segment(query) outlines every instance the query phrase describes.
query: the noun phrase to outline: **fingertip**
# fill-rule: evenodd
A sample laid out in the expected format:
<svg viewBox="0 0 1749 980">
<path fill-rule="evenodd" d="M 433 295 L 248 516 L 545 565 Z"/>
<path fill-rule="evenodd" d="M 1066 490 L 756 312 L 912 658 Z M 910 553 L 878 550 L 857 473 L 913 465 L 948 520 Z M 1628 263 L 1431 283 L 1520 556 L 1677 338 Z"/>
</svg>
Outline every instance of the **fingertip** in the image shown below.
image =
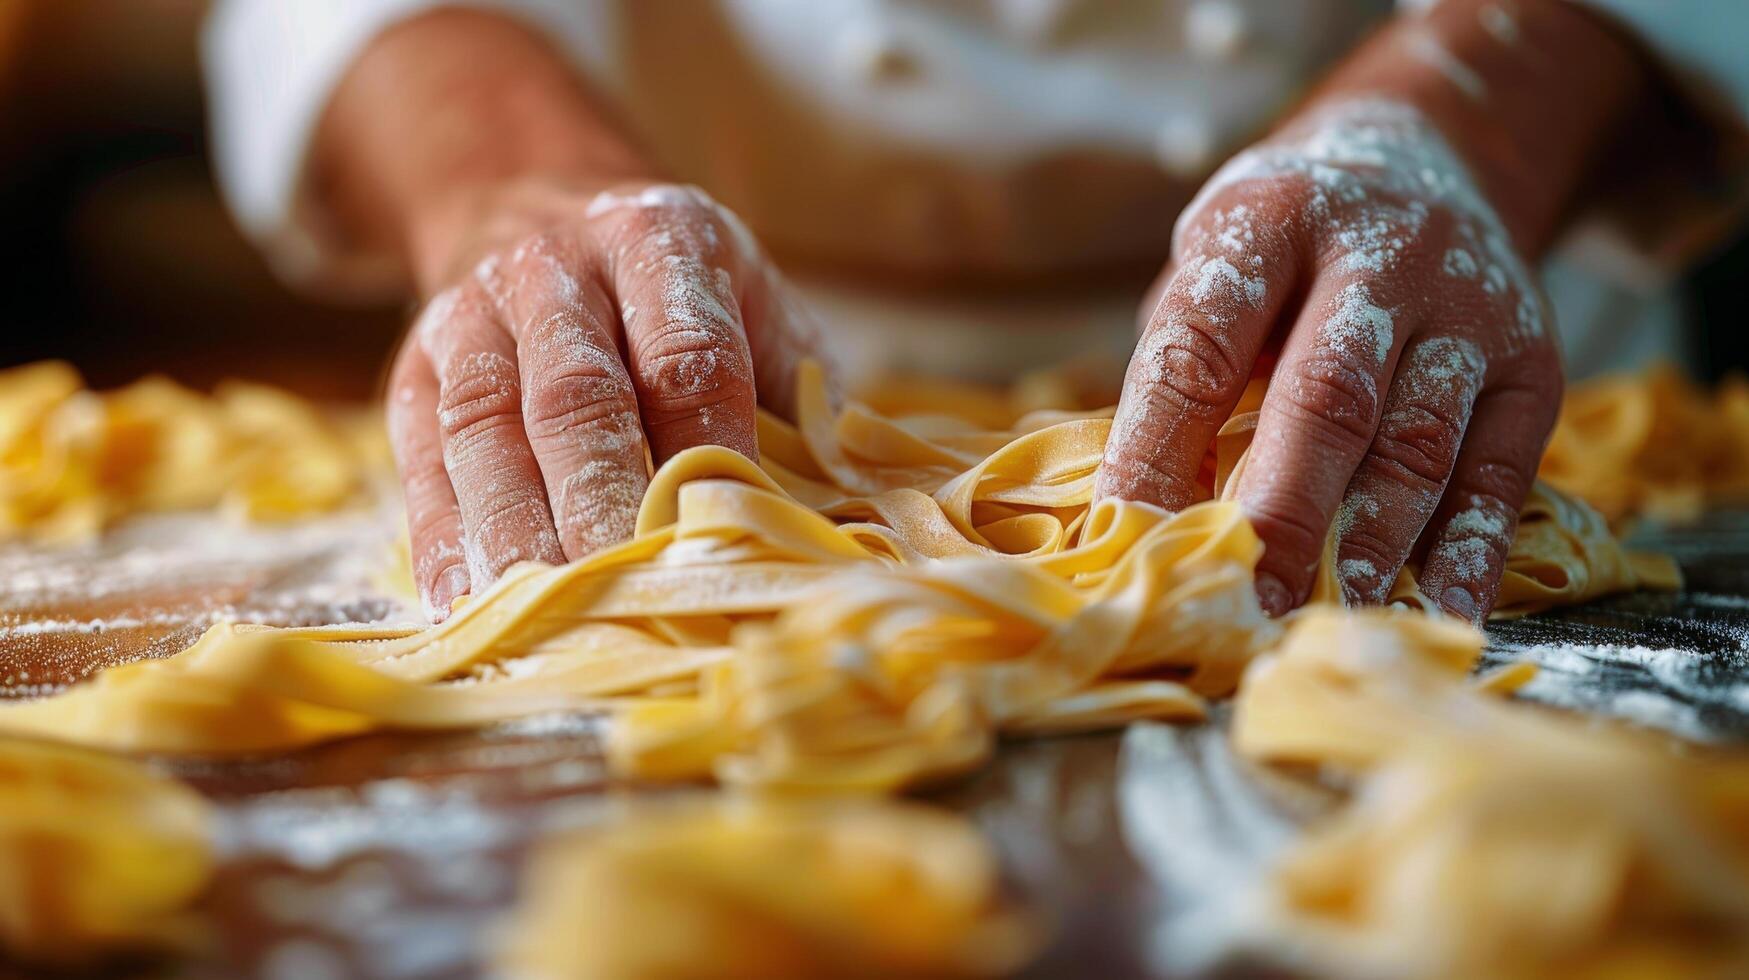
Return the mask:
<svg viewBox="0 0 1749 980">
<path fill-rule="evenodd" d="M 425 613 L 430 623 L 439 624 L 449 618 L 455 599 L 468 592 L 470 587 L 470 576 L 464 567 L 458 564 L 449 567 L 434 580 L 423 598 Z"/>
</svg>

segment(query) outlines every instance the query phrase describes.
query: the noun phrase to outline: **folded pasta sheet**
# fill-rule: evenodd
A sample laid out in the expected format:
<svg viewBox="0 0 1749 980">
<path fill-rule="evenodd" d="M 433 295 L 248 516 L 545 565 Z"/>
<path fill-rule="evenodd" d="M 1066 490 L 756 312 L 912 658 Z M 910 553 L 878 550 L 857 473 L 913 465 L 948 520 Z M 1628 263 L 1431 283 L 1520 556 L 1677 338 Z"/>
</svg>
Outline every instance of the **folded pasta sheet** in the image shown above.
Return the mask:
<svg viewBox="0 0 1749 980">
<path fill-rule="evenodd" d="M 996 861 L 977 831 L 963 819 L 940 811 L 884 802 L 803 803 L 731 798 L 644 806 L 604 828 L 569 831 L 544 841 L 529 858 L 520 903 L 503 928 L 495 964 L 505 975 L 530 978 L 662 978 L 959 977 L 1004 975 L 1022 963 L 1038 942 L 1037 927 L 1006 906 L 999 893 Z"/>
<path fill-rule="evenodd" d="M 1352 802 L 1294 846 L 1276 871 L 1273 895 L 1291 946 L 1344 975 L 1399 977 L 1726 977 L 1749 972 L 1749 759 L 1686 755 L 1644 735 L 1501 699 L 1465 677 L 1482 641 L 1466 628 L 1396 615 L 1318 613 L 1299 621 L 1279 649 L 1252 665 L 1237 703 L 1233 739 L 1240 752 L 1270 762 L 1320 766 L 1355 782 Z M 1510 674 L 1492 685 L 1510 687 Z"/>
<path fill-rule="evenodd" d="M 24 741 L 0 740 L 0 961 L 62 967 L 89 966 L 105 954 L 183 948 L 198 940 L 197 927 L 186 911 L 206 885 L 213 864 L 209 844 L 209 807 L 198 794 L 174 781 L 154 775 L 136 763 L 78 749 Z"/>
<path fill-rule="evenodd" d="M 22 536 L 53 543 L 88 538 L 120 519 L 135 513 L 218 507 L 249 520 L 278 520 L 331 510 L 359 500 L 367 490 L 369 473 L 383 467 L 387 455 L 376 420 L 330 418 L 301 399 L 268 387 L 232 382 L 208 397 L 162 378 L 149 378 L 110 392 L 86 391 L 76 370 L 57 361 L 0 371 L 0 540 Z"/>
</svg>

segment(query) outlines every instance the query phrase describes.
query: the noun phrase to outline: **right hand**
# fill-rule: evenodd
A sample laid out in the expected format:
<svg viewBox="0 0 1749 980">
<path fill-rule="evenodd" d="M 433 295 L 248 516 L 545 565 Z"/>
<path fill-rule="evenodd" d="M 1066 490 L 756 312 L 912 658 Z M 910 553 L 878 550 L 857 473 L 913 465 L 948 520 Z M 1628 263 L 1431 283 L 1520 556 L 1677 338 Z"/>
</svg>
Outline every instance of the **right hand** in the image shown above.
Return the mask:
<svg viewBox="0 0 1749 980">
<path fill-rule="evenodd" d="M 458 596 L 482 591 L 519 560 L 564 563 L 629 538 L 651 470 L 685 448 L 712 443 L 757 459 L 755 404 L 789 414 L 797 363 L 818 355 L 814 335 L 740 221 L 695 187 L 638 182 L 598 191 L 522 181 L 500 185 L 456 203 L 422 244 L 426 302 L 392 367 L 387 408 L 389 430 L 404 486 L 415 580 L 429 618 L 441 622 Z"/>
</svg>

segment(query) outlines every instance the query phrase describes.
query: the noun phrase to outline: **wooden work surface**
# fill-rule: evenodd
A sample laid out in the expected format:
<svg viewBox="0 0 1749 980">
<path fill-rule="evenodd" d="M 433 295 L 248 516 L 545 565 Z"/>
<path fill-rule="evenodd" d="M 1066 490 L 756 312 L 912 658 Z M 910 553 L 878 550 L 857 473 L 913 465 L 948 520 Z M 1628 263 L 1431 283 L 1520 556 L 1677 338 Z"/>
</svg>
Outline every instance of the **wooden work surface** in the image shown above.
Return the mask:
<svg viewBox="0 0 1749 980">
<path fill-rule="evenodd" d="M 222 869 L 205 903 L 223 941 L 214 960 L 171 965 L 171 972 L 199 976 L 408 978 L 477 976 L 483 938 L 514 897 L 520 858 L 541 830 L 611 820 L 631 796 L 676 790 L 614 785 L 605 774 L 597 721 L 581 716 L 540 718 L 469 734 L 369 736 L 267 759 L 218 763 L 157 760 L 220 802 Z M 1203 726 L 1137 725 L 1126 733 L 1007 743 L 991 767 L 929 797 L 969 815 L 995 840 L 1014 891 L 1052 923 L 1052 939 L 1028 976 L 1254 975 L 1271 971 L 1254 961 L 1210 959 L 1226 933 L 1241 937 L 1248 923 L 1222 903 L 1324 800 L 1321 792 L 1255 771 L 1226 753 L 1218 718 Z M 347 621 L 409 621 L 413 613 L 377 585 L 398 532 L 396 515 L 388 508 L 281 528 L 235 528 L 204 514 L 148 518 L 73 550 L 0 546 L 0 694 L 16 697 L 41 693 L 109 665 L 176 652 L 218 616 L 284 625 Z M 1749 543 L 1749 515 L 1720 514 L 1691 529 L 1642 534 L 1640 543 L 1676 553 L 1689 576 L 1690 592 L 1677 596 L 1635 596 L 1491 628 L 1491 659 L 1536 658 L 1546 669 L 1529 694 L 1554 703 L 1627 716 L 1695 738 L 1749 740 Z"/>
</svg>

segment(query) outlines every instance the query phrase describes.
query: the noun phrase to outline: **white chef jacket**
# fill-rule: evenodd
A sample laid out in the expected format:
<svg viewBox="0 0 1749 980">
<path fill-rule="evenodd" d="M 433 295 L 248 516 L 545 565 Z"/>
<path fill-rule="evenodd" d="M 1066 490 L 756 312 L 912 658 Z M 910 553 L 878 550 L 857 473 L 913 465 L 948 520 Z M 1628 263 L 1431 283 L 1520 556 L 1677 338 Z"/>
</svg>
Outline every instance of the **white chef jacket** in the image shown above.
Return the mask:
<svg viewBox="0 0 1749 980">
<path fill-rule="evenodd" d="M 836 272 L 928 277 L 952 270 L 1040 278 L 1165 257 L 1174 217 L 1202 177 L 1271 122 L 1314 77 L 1392 10 L 1388 0 L 469 0 L 464 5 L 505 11 L 542 31 L 631 126 L 666 171 L 705 188 L 742 216 L 777 255 Z M 219 181 L 234 215 L 288 279 L 336 292 L 381 292 L 404 280 L 392 263 L 329 237 L 305 186 L 305 161 L 318 118 L 341 75 L 375 35 L 400 20 L 456 0 L 221 0 L 208 25 L 205 43 Z M 898 353 L 921 344 L 933 366 L 965 359 L 1001 374 L 1024 360 L 1061 357 L 1095 341 L 1120 350 L 1130 333 L 1135 295 L 1046 299 L 1024 296 L 949 303 L 839 285 L 813 290 L 829 321 L 869 321 L 850 360 L 909 367 Z M 1586 0 L 1639 35 L 1714 112 L 1749 121 L 1749 3 L 1742 0 Z"/>
</svg>

